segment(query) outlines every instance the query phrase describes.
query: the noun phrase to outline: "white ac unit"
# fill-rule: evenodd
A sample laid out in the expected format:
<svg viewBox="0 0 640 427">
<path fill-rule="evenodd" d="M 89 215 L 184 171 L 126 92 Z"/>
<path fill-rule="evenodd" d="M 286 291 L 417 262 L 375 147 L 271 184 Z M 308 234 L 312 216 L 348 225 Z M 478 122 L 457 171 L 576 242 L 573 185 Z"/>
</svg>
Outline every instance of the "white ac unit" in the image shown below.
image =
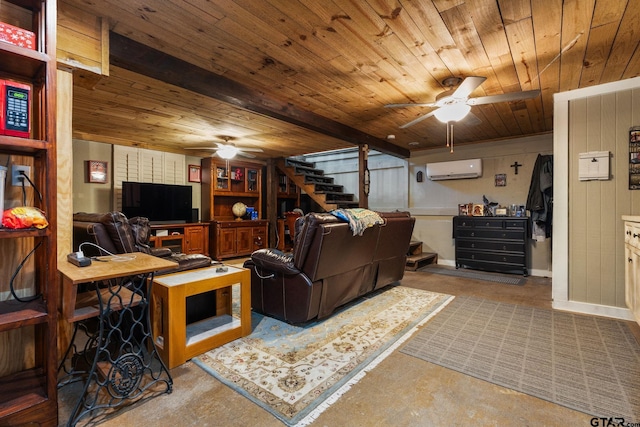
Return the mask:
<svg viewBox="0 0 640 427">
<path fill-rule="evenodd" d="M 433 163 L 428 163 L 426 167 L 426 172 L 429 179 L 434 181 L 439 180 L 448 180 L 457 179 L 476 178 L 482 176 L 482 163 L 481 159 L 470 159 L 468 160 L 452 161 Z"/>
</svg>

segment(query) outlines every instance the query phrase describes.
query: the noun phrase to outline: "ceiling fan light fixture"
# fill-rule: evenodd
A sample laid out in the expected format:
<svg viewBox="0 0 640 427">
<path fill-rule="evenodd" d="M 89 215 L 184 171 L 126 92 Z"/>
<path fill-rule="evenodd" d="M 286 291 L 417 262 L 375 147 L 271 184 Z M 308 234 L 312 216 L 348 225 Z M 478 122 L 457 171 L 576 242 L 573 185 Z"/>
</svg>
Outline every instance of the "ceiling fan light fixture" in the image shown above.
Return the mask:
<svg viewBox="0 0 640 427">
<path fill-rule="evenodd" d="M 220 147 L 217 151 L 217 155 L 222 158 L 227 160 L 233 158 L 237 155 L 239 150 L 234 146 L 227 145 Z"/>
<path fill-rule="evenodd" d="M 460 120 L 464 118 L 471 110 L 471 106 L 465 103 L 456 103 L 452 104 L 446 105 L 438 109 L 434 112 L 434 116 L 443 123 L 447 123 Z"/>
</svg>

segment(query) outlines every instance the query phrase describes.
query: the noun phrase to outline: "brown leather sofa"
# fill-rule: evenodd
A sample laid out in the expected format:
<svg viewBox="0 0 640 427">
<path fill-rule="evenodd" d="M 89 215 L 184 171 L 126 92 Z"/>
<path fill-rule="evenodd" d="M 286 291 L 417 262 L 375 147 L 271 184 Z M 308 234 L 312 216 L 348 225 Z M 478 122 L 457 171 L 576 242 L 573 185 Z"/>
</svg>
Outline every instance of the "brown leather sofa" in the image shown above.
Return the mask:
<svg viewBox="0 0 640 427">
<path fill-rule="evenodd" d="M 292 323 L 301 323 L 316 318 L 320 319 L 329 316 L 335 309 L 356 298 L 402 279 L 415 220 L 408 212 L 378 213 L 384 220 L 384 224 L 376 225 L 365 230 L 362 236 L 354 236 L 348 224 L 328 213 L 310 213 L 297 220 L 294 246 L 292 253 L 284 253 L 275 249 L 262 249 L 254 252 L 243 266 L 252 270 L 251 297 L 253 310 Z"/>
<path fill-rule="evenodd" d="M 83 253 L 88 257 L 112 254 L 118 254 L 136 252 L 141 252 L 165 258 L 176 263 L 175 269 L 165 270 L 161 273 L 173 272 L 211 266 L 211 258 L 201 254 L 175 254 L 168 248 L 154 248 L 149 245 L 150 235 L 149 219 L 141 217 L 128 218 L 119 211 L 106 213 L 77 213 L 73 215 L 73 247 L 76 252 L 81 244 Z M 103 249 L 98 249 L 95 245 Z"/>
</svg>

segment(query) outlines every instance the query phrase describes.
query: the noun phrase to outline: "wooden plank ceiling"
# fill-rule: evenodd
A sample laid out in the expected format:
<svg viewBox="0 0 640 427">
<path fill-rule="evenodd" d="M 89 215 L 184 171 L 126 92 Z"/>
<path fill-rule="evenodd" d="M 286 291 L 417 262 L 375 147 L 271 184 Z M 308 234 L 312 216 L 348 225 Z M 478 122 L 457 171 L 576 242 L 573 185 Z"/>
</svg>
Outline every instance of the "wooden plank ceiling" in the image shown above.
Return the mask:
<svg viewBox="0 0 640 427">
<path fill-rule="evenodd" d="M 384 108 L 385 103 L 431 103 L 445 88 L 441 82 L 448 77 L 484 76 L 487 80 L 470 95 L 474 97 L 540 89 L 541 95 L 531 100 L 472 106 L 472 112 L 481 120 L 477 125 L 455 124 L 455 140 L 457 145 L 551 132 L 553 128 L 553 93 L 640 76 L 640 55 L 638 31 L 640 0 L 314 0 L 62 0 L 66 7 L 75 7 L 109 19 L 114 51 L 129 39 L 189 65 L 163 71 L 175 77 L 164 82 L 114 55 L 109 75 L 91 89 L 78 86 L 74 89 L 74 138 L 203 155 L 207 152 L 182 151 L 187 147 L 212 146 L 225 135 L 239 145 L 263 148 L 258 158 L 287 156 L 348 147 L 359 141 L 403 158 L 417 151 L 444 147 L 446 127 L 433 116 L 404 130 L 400 126 L 430 111 L 430 107 Z M 200 67 L 211 83 L 205 92 L 186 89 L 175 82 L 197 80 L 191 66 Z M 237 84 L 222 88 L 219 77 Z M 164 67 L 157 63 L 147 65 L 147 71 Z M 225 97 L 211 96 L 218 87 Z"/>
</svg>

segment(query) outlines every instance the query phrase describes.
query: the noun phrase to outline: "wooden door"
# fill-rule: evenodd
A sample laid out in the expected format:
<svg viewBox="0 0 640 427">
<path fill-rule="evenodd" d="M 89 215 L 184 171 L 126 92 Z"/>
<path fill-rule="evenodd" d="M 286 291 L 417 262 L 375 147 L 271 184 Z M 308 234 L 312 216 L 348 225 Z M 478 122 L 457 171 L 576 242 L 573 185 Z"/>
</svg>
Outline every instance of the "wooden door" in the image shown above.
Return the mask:
<svg viewBox="0 0 640 427">
<path fill-rule="evenodd" d="M 204 249 L 205 237 L 203 231 L 203 227 L 199 226 L 195 227 L 185 227 L 184 231 L 185 239 L 185 243 L 184 252 L 187 254 L 202 254 L 206 252 Z"/>
<path fill-rule="evenodd" d="M 236 254 L 236 228 L 219 228 L 217 233 L 216 252 L 216 257 L 231 256 Z"/>
<path fill-rule="evenodd" d="M 237 229 L 237 255 L 244 255 L 249 254 L 253 251 L 252 228 L 246 227 L 241 227 Z"/>
</svg>

